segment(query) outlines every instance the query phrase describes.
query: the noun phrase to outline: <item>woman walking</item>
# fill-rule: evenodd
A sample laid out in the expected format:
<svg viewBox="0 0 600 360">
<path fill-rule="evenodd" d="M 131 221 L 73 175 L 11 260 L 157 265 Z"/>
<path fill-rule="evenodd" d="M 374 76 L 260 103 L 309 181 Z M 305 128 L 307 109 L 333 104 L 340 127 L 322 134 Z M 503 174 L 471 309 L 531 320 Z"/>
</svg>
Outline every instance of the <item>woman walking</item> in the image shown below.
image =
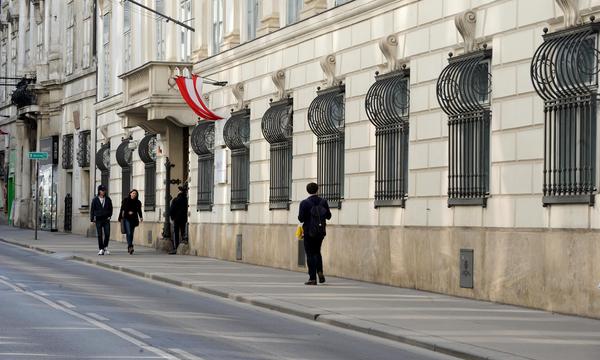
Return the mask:
<svg viewBox="0 0 600 360">
<path fill-rule="evenodd" d="M 138 198 L 138 190 L 133 189 L 129 192 L 129 196 L 122 201 L 118 219 L 119 222 L 123 221 L 122 225 L 125 229 L 128 246 L 128 253 L 131 255 L 134 251 L 133 243 L 134 229 L 138 226 L 140 221 L 143 221 L 141 206 L 141 202 Z"/>
</svg>

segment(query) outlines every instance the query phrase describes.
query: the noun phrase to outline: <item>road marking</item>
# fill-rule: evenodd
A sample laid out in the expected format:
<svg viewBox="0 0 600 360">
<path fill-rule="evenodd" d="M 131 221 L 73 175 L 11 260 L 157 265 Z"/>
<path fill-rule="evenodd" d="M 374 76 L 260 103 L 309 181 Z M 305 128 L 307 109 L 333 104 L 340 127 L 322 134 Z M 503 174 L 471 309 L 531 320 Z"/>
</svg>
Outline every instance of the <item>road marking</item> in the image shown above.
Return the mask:
<svg viewBox="0 0 600 360">
<path fill-rule="evenodd" d="M 55 357 L 55 356 L 47 354 L 39 353 L 0 353 L 0 356 L 19 356 L 38 357 Z"/>
<path fill-rule="evenodd" d="M 29 291 L 20 288 L 7 281 L 0 280 L 0 282 L 17 292 L 30 296 L 40 301 L 53 308 L 64 312 L 75 317 L 85 321 L 95 326 L 111 333 L 114 335 L 119 337 L 146 351 L 149 351 L 159 356 L 164 359 L 173 360 L 179 360 L 178 358 L 164 351 L 149 344 L 139 340 L 117 329 L 111 327 L 106 324 L 96 320 L 90 317 L 67 308 L 44 297 Z M 31 356 L 36 356 L 35 354 Z"/>
<path fill-rule="evenodd" d="M 170 348 L 169 350 L 183 357 L 188 360 L 205 360 L 205 359 L 194 355 L 187 352 L 181 349 L 175 348 Z"/>
<path fill-rule="evenodd" d="M 15 283 L 15 285 L 19 286 L 17 287 L 25 288 L 28 286 L 22 283 Z"/>
<path fill-rule="evenodd" d="M 0 279 L 2 279 L 7 281 L 10 279 L 4 276 L 0 275 Z"/>
<path fill-rule="evenodd" d="M 109 321 L 109 319 L 100 315 L 99 315 L 95 313 L 86 313 L 88 316 L 100 321 Z"/>
<path fill-rule="evenodd" d="M 49 296 L 48 294 L 42 291 L 38 290 L 37 291 L 33 291 L 37 294 L 41 296 Z"/>
<path fill-rule="evenodd" d="M 62 300 L 58 300 L 57 302 L 66 307 L 70 309 L 75 308 L 76 308 L 76 306 L 72 304 L 69 303 L 69 302 Z"/>
<path fill-rule="evenodd" d="M 120 329 L 135 336 L 142 339 L 150 339 L 151 337 L 134 329 L 130 328 L 124 328 Z"/>
</svg>

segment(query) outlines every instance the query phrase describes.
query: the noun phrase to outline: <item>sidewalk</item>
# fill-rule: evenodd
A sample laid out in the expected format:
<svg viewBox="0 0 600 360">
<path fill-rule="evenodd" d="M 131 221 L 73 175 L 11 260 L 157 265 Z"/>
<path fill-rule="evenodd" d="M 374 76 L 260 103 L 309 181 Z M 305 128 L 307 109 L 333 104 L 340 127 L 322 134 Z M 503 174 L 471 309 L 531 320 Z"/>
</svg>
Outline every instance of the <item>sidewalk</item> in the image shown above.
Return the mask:
<svg viewBox="0 0 600 360">
<path fill-rule="evenodd" d="M 125 243 L 111 242 L 111 256 L 97 256 L 96 239 L 61 233 L 38 232 L 39 240 L 33 240 L 33 231 L 0 226 L 0 240 L 54 254 L 63 258 L 70 258 L 161 281 L 298 316 L 427 348 L 467 359 L 507 359 L 580 360 L 600 358 L 600 321 L 590 319 L 559 315 L 546 312 L 411 290 L 330 277 L 324 285 L 309 287 L 302 285 L 308 276 L 300 273 L 194 256 L 171 256 L 137 245 L 134 256 L 128 256 Z"/>
</svg>

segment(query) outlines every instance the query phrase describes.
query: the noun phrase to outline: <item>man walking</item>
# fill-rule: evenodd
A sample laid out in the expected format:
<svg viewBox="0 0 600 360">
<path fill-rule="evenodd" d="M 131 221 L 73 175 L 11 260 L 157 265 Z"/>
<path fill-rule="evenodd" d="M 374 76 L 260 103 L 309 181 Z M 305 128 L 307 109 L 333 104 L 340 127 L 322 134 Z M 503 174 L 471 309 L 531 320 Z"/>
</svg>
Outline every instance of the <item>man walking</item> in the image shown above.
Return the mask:
<svg viewBox="0 0 600 360">
<path fill-rule="evenodd" d="M 185 186 L 178 186 L 179 192 L 176 198 L 172 201 L 170 211 L 170 217 L 174 224 L 174 237 L 173 248 L 169 254 L 176 254 L 177 250 L 180 240 L 179 236 L 181 235 L 182 240 L 185 239 L 185 234 L 188 215 L 188 205 L 187 190 Z"/>
<path fill-rule="evenodd" d="M 110 218 L 113 212 L 112 200 L 106 195 L 106 187 L 103 185 L 98 185 L 98 194 L 92 201 L 90 211 L 90 218 L 92 223 L 95 223 L 97 232 L 99 250 L 98 255 L 110 255 L 108 248 L 110 233 Z"/>
<path fill-rule="evenodd" d="M 304 244 L 307 260 L 309 279 L 304 285 L 317 285 L 317 273 L 321 284 L 325 282 L 321 252 L 321 246 L 326 234 L 326 220 L 331 219 L 331 214 L 329 206 L 326 200 L 317 195 L 318 187 L 317 183 L 309 183 L 306 188 L 310 196 L 300 203 L 298 220 L 303 223 L 304 237 Z"/>
</svg>

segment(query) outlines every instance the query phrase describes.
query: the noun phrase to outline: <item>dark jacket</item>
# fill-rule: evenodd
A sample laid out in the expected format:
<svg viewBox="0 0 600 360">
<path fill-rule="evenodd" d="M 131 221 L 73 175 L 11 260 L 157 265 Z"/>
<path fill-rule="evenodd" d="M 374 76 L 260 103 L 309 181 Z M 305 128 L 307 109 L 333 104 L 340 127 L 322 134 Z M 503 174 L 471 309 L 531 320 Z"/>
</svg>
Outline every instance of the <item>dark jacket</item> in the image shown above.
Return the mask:
<svg viewBox="0 0 600 360">
<path fill-rule="evenodd" d="M 176 198 L 172 200 L 170 211 L 170 217 L 175 223 L 179 224 L 183 224 L 187 223 L 188 207 L 188 200 L 187 195 L 183 193 L 179 193 Z"/>
<path fill-rule="evenodd" d="M 112 202 L 109 196 L 105 196 L 105 201 L 103 207 L 98 195 L 92 201 L 90 211 L 90 219 L 93 223 L 94 221 L 99 222 L 108 220 L 113 214 L 113 207 Z"/>
<path fill-rule="evenodd" d="M 323 200 L 323 205 L 327 211 L 325 217 L 328 220 L 330 220 L 332 215 L 331 214 L 329 206 L 326 200 L 316 195 L 311 195 L 306 199 L 301 202 L 299 208 L 299 214 L 298 218 L 301 223 L 303 223 L 303 226 L 305 237 L 306 238 L 312 221 L 311 216 L 311 211 L 312 207 L 318 205 Z"/>
<path fill-rule="evenodd" d="M 139 223 L 139 218 L 143 218 L 142 211 L 142 205 L 140 199 L 132 199 L 128 196 L 129 197 L 124 198 L 122 202 L 119 214 L 118 221 L 125 219 L 129 220 L 133 226 L 137 226 Z"/>
</svg>

